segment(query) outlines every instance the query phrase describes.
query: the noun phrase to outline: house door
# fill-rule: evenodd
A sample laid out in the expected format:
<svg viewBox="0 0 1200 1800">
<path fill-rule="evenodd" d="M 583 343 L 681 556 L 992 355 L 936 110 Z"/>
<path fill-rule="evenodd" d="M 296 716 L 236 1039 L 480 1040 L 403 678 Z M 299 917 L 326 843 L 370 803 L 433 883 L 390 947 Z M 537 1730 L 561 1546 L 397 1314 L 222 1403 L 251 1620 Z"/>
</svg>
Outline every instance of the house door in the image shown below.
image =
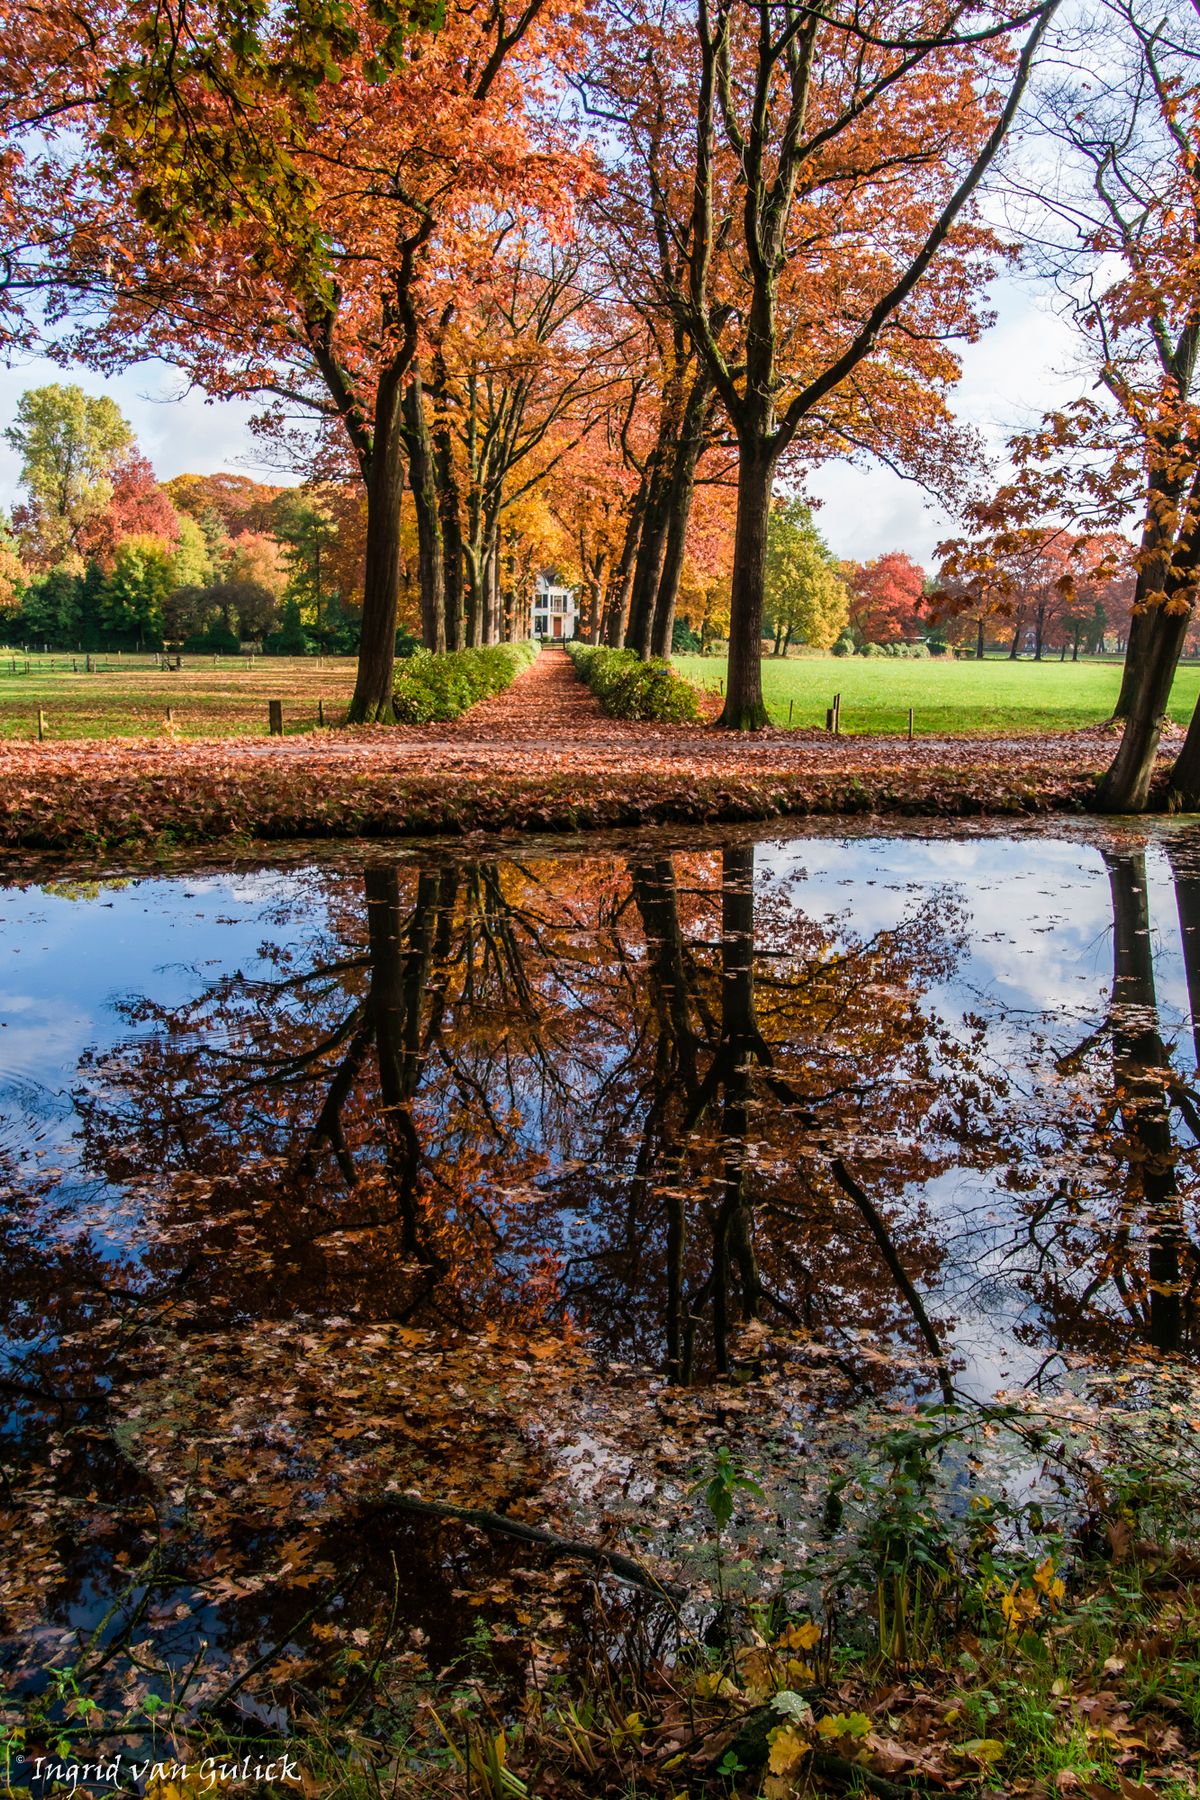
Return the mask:
<svg viewBox="0 0 1200 1800">
<path fill-rule="evenodd" d="M 556 641 L 562 638 L 562 633 L 563 621 L 561 616 L 555 615 L 552 620 L 553 632 L 553 637 Z"/>
</svg>

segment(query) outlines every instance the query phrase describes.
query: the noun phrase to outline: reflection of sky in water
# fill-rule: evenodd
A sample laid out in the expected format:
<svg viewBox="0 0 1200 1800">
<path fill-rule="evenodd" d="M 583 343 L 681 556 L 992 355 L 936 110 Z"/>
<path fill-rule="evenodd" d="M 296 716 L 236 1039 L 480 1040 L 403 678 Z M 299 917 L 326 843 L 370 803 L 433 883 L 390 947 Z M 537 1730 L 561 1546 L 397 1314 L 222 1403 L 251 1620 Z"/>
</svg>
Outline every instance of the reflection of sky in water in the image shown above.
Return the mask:
<svg viewBox="0 0 1200 1800">
<path fill-rule="evenodd" d="M 293 880 L 284 874 L 255 874 L 145 880 L 78 897 L 41 890 L 0 889 L 0 1100 L 6 1100 L 5 1083 L 37 1084 L 54 1093 L 70 1090 L 81 1053 L 91 1046 L 108 1047 L 130 1034 L 113 1009 L 120 997 L 149 992 L 165 1005 L 182 1005 L 206 981 L 238 967 L 248 971 L 257 965 L 266 909 L 286 900 Z"/>
<path fill-rule="evenodd" d="M 102 1256 L 137 1259 L 138 1207 L 128 1207 L 112 1230 L 95 1228 L 90 1205 L 103 1183 L 80 1172 L 74 1160 L 75 1113 L 73 1099 L 86 1077 L 78 1064 L 86 1050 L 106 1050 L 137 1035 L 116 1011 L 120 999 L 151 992 L 168 1006 L 185 1003 L 208 981 L 231 969 L 255 970 L 264 936 L 265 913 L 298 894 L 294 883 L 276 872 L 139 881 L 97 888 L 64 887 L 63 891 L 0 888 L 0 1153 L 13 1177 L 63 1171 L 55 1189 L 56 1233 L 64 1243 L 74 1234 L 67 1220 L 78 1209 L 80 1237 L 89 1237 Z"/>
<path fill-rule="evenodd" d="M 1072 1035 L 1076 1021 L 1094 1022 L 1107 1007 L 1112 978 L 1112 911 L 1109 885 L 1100 850 L 1094 843 L 1022 834 L 1018 837 L 982 837 L 954 840 L 880 837 L 775 841 L 758 847 L 755 869 L 790 885 L 792 902 L 812 918 L 844 915 L 846 924 L 863 937 L 894 926 L 933 891 L 948 887 L 967 907 L 968 950 L 945 989 L 934 993 L 938 1004 L 1003 1009 L 1019 1032 L 1019 1019 L 1044 1023 L 1065 1014 Z M 1170 870 L 1164 853 L 1152 840 L 1145 855 L 1160 1023 L 1168 1040 L 1188 1023 L 1187 993 Z"/>
<path fill-rule="evenodd" d="M 1112 902 L 1105 860 L 1094 841 L 1021 836 L 930 840 L 882 837 L 796 839 L 759 846 L 755 870 L 786 886 L 791 903 L 812 918 L 839 918 L 863 938 L 893 927 L 931 894 L 947 887 L 966 907 L 967 949 L 949 980 L 931 991 L 931 1004 L 944 1016 L 975 1010 L 989 1017 L 991 1054 L 1010 1058 L 1014 1073 L 1033 1056 L 1029 1034 L 1038 1029 L 1060 1047 L 1074 1046 L 1104 1018 L 1113 980 Z M 1013 1331 L 1033 1318 L 1029 1297 L 1018 1283 L 1026 1260 L 1014 1236 L 1012 1215 L 986 1174 L 953 1168 L 925 1186 L 922 1198 L 937 1221 L 944 1258 L 941 1288 L 957 1311 L 950 1341 L 966 1365 L 955 1381 L 966 1394 L 984 1395 L 1031 1380 L 1046 1360 L 1046 1346 L 1017 1343 Z M 1174 1044 L 1191 1064 L 1187 988 L 1171 870 L 1162 847 L 1151 836 L 1144 861 L 1160 1026 L 1169 1049 Z"/>
</svg>

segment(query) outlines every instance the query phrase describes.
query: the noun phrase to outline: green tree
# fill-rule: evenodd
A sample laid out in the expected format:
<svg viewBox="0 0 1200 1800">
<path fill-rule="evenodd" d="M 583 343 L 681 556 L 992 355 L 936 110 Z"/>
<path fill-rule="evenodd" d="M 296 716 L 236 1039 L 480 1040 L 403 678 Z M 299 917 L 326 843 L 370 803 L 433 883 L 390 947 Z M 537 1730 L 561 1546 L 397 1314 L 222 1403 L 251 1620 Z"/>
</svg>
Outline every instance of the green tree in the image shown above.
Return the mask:
<svg viewBox="0 0 1200 1800">
<path fill-rule="evenodd" d="M 201 524 L 186 514 L 179 518 L 179 536 L 171 558 L 171 571 L 174 584 L 182 587 L 206 585 L 212 578 L 214 570 L 208 538 Z"/>
<path fill-rule="evenodd" d="M 113 473 L 134 448 L 134 434 L 116 404 L 107 396 L 89 396 L 78 385 L 51 384 L 22 394 L 14 423 L 5 428 L 4 436 L 22 457 L 21 480 L 28 498 L 15 517 L 28 555 L 33 562 L 47 569 L 76 557 L 78 533 L 88 520 L 107 505 L 113 494 Z"/>
<path fill-rule="evenodd" d="M 332 514 L 299 493 L 281 495 L 273 507 L 275 536 L 283 546 L 288 575 L 286 598 L 297 603 L 301 620 L 322 640 L 331 616 L 340 617 L 339 599 L 336 581 L 331 581 L 332 553 L 337 541 L 337 526 Z"/>
<path fill-rule="evenodd" d="M 101 601 L 101 616 L 104 627 L 115 636 L 138 645 L 161 643 L 164 629 L 164 612 L 167 600 L 176 586 L 172 548 L 157 537 L 136 535 L 126 538 L 117 546 L 112 569 L 105 580 Z"/>
<path fill-rule="evenodd" d="M 295 598 L 288 598 L 283 605 L 279 630 L 269 635 L 264 642 L 264 649 L 267 653 L 277 655 L 300 656 L 309 654 L 312 647 L 303 625 L 299 605 Z"/>
<path fill-rule="evenodd" d="M 82 578 L 78 575 L 62 568 L 53 570 L 31 582 L 24 592 L 21 608 L 21 636 L 28 644 L 56 646 L 79 641 L 82 618 Z"/>
<path fill-rule="evenodd" d="M 801 499 L 774 500 L 768 522 L 764 596 L 764 615 L 773 625 L 776 655 L 784 654 L 793 640 L 828 650 L 846 626 L 849 615 L 847 590 L 831 553 L 816 528 L 810 509 Z"/>
</svg>

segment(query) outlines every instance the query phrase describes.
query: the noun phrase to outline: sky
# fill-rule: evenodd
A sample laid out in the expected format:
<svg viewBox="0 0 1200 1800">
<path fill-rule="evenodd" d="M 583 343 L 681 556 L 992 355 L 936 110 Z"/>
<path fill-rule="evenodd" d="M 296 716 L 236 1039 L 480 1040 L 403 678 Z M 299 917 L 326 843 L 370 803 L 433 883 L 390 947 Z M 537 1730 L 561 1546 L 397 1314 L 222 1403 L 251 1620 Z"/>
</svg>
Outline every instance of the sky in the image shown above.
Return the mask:
<svg viewBox="0 0 1200 1800">
<path fill-rule="evenodd" d="M 278 483 L 284 476 L 266 465 L 248 427 L 256 406 L 248 402 L 207 402 L 200 392 L 183 393 L 180 376 L 159 364 L 148 364 L 107 380 L 85 369 L 70 372 L 40 359 L 0 369 L 0 423 L 9 420 L 24 389 L 52 382 L 74 381 L 90 392 L 107 392 L 122 407 L 161 481 L 181 473 L 242 472 Z M 999 458 L 1008 435 L 1033 422 L 1047 408 L 1080 392 L 1080 377 L 1070 373 L 1075 344 L 1070 329 L 1051 309 L 1047 297 L 1025 278 L 1007 275 L 992 285 L 992 304 L 998 322 L 979 342 L 963 350 L 963 375 L 954 410 L 982 433 L 991 451 Z M 819 502 L 817 522 L 835 556 L 865 561 L 889 550 L 903 550 L 928 567 L 936 544 L 957 526 L 915 486 L 882 467 L 831 464 L 814 474 L 805 486 L 809 497 Z M 0 438 L 0 506 L 9 507 L 17 496 L 19 458 Z"/>
</svg>

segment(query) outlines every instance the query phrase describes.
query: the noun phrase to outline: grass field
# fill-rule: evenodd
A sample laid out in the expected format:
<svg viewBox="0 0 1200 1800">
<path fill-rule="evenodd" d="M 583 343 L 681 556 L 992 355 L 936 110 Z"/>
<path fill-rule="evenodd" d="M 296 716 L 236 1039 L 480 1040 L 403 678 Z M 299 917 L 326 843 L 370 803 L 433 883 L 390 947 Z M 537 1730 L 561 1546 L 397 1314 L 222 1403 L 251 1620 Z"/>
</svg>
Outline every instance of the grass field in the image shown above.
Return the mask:
<svg viewBox="0 0 1200 1800">
<path fill-rule="evenodd" d="M 1098 723 L 1109 717 L 1120 686 L 1120 661 L 1044 662 L 996 660 L 983 662 L 936 659 L 835 658 L 831 656 L 763 660 L 763 689 L 773 724 L 822 727 L 835 693 L 841 692 L 841 721 L 843 733 L 906 731 L 908 707 L 914 707 L 917 734 L 1065 730 Z M 1200 688 L 1200 663 L 1189 663 L 1178 671 L 1170 706 L 1171 717 L 1184 724 L 1189 720 Z M 698 685 L 716 690 L 726 674 L 723 659 L 682 655 L 674 660 L 680 673 Z"/>
<path fill-rule="evenodd" d="M 49 739 L 266 735 L 268 700 L 282 701 L 285 732 L 308 731 L 317 725 L 318 700 L 323 701 L 328 723 L 339 724 L 354 685 L 353 658 L 185 658 L 181 671 L 160 670 L 151 658 L 104 659 L 97 673 L 72 672 L 70 656 L 26 657 L 0 652 L 0 737 L 27 739 L 36 736 L 38 707 L 44 708 Z M 1118 661 L 1080 663 L 928 660 L 808 657 L 763 661 L 763 689 L 773 724 L 822 727 L 835 692 L 842 695 L 842 730 L 848 733 L 904 731 L 911 704 L 918 734 L 1066 730 L 1107 719 L 1120 684 Z M 1200 687 L 1200 662 L 1179 670 L 1171 702 L 1171 715 L 1183 724 L 1190 718 Z M 675 664 L 689 680 L 715 691 L 724 680 L 725 662 L 717 657 L 680 656 Z"/>
<path fill-rule="evenodd" d="M 44 708 L 48 737 L 54 740 L 138 736 L 200 737 L 266 735 L 270 699 L 282 701 L 285 732 L 308 731 L 317 725 L 318 701 L 324 701 L 328 723 L 340 723 L 354 686 L 354 658 L 233 658 L 185 657 L 180 671 L 160 670 L 149 657 L 103 658 L 97 672 L 85 673 L 83 657 L 77 658 L 79 672 L 72 672 L 70 656 L 28 657 L 0 652 L 0 738 L 35 738 L 38 707 Z"/>
</svg>

